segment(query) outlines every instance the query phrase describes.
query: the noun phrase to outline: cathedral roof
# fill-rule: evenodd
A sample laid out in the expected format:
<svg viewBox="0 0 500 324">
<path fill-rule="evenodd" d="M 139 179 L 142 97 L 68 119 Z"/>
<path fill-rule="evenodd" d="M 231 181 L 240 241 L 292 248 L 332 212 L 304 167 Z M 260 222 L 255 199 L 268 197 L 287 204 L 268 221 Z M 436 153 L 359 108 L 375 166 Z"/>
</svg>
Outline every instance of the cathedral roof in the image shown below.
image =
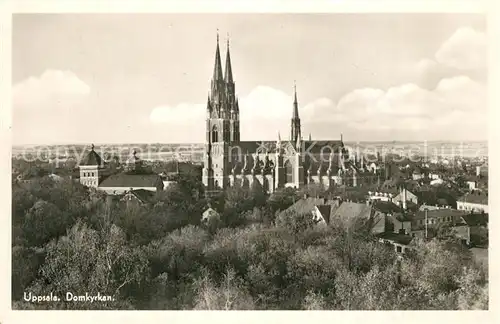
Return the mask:
<svg viewBox="0 0 500 324">
<path fill-rule="evenodd" d="M 242 141 L 235 146 L 235 147 L 239 147 L 241 149 L 241 153 L 244 154 L 248 152 L 251 154 L 257 153 L 261 154 L 265 154 L 266 152 L 273 153 L 275 152 L 276 148 L 276 142 L 274 141 Z"/>
<path fill-rule="evenodd" d="M 334 150 L 335 153 L 340 152 L 340 150 L 343 146 L 343 144 L 341 140 L 320 140 L 316 141 L 314 140 L 312 141 L 303 141 L 303 148 L 308 152 L 313 153 L 317 153 L 330 154 L 331 150 Z"/>
</svg>

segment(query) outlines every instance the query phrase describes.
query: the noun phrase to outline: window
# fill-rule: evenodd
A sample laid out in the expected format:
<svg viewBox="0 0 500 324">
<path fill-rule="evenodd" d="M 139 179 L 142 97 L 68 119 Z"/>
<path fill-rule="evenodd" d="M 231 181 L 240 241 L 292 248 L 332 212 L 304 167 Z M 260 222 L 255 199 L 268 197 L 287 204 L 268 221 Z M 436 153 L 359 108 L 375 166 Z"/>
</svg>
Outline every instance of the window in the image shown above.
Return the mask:
<svg viewBox="0 0 500 324">
<path fill-rule="evenodd" d="M 217 127 L 215 124 L 212 129 L 211 137 L 212 139 L 213 144 L 214 142 L 218 142 L 218 132 Z"/>
<path fill-rule="evenodd" d="M 293 181 L 293 168 L 291 163 L 290 160 L 287 160 L 285 163 L 286 181 L 286 183 L 292 183 Z"/>
<path fill-rule="evenodd" d="M 402 247 L 401 246 L 397 246 L 396 248 L 397 252 L 400 252 L 398 253 L 402 252 Z"/>
</svg>

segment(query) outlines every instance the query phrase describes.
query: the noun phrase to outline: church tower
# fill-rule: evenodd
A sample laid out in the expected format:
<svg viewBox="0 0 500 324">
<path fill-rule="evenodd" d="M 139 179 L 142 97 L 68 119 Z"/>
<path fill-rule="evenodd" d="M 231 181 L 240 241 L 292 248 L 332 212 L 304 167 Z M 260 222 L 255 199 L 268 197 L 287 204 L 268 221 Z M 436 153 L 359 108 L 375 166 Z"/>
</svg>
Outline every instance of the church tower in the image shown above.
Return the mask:
<svg viewBox="0 0 500 324">
<path fill-rule="evenodd" d="M 99 185 L 99 181 L 101 174 L 103 163 L 102 159 L 99 154 L 95 152 L 95 148 L 93 144 L 91 146 L 91 150 L 85 158 L 79 165 L 80 177 L 80 183 L 88 187 L 97 188 Z"/>
<path fill-rule="evenodd" d="M 238 101 L 235 92 L 235 86 L 233 78 L 229 47 L 229 40 L 227 44 L 227 49 L 225 71 L 224 76 L 222 70 L 222 65 L 219 46 L 219 36 L 217 33 L 217 39 L 213 77 L 211 81 L 211 87 L 207 101 L 206 138 L 204 157 L 203 182 L 208 191 L 224 189 L 228 186 L 229 176 L 231 169 L 229 163 L 229 153 L 232 146 L 237 144 L 240 140 L 239 110 Z"/>
</svg>

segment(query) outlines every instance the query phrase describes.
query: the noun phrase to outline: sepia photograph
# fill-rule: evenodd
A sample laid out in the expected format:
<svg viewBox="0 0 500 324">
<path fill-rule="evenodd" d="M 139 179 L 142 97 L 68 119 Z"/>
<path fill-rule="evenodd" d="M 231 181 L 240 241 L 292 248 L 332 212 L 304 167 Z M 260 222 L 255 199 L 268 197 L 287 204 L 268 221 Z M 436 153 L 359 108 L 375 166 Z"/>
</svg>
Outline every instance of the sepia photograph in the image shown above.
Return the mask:
<svg viewBox="0 0 500 324">
<path fill-rule="evenodd" d="M 11 75 L 12 124 L 11 131 L 11 309 L 21 310 L 489 310 L 488 86 L 487 15 L 478 13 L 221 13 L 16 13 L 12 15 Z"/>
</svg>

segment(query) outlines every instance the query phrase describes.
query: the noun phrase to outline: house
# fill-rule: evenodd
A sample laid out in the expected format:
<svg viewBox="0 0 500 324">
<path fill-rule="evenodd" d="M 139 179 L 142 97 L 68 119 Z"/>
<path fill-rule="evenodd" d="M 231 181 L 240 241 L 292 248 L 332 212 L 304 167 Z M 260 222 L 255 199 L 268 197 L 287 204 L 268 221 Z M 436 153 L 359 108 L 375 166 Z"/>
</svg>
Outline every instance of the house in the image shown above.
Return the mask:
<svg viewBox="0 0 500 324">
<path fill-rule="evenodd" d="M 390 202 L 375 202 L 372 206 L 376 211 L 385 215 L 384 222 L 384 231 L 374 231 L 379 242 L 392 245 L 397 253 L 404 253 L 408 248 L 408 244 L 412 241 L 411 230 L 411 220 L 409 212 L 403 209 L 402 207 Z"/>
<path fill-rule="evenodd" d="M 482 164 L 484 165 L 476 166 L 476 176 L 478 177 L 482 175 L 483 176 L 488 176 L 488 165 L 486 164 Z"/>
<path fill-rule="evenodd" d="M 469 176 L 467 177 L 466 178 L 466 183 L 470 191 L 474 191 L 474 190 L 478 189 L 479 176 Z"/>
<path fill-rule="evenodd" d="M 203 212 L 201 222 L 204 224 L 214 221 L 220 221 L 220 214 L 210 206 Z"/>
<path fill-rule="evenodd" d="M 469 214 L 462 216 L 462 222 L 453 227 L 453 232 L 454 236 L 458 238 L 466 245 L 482 246 L 487 245 L 488 235 L 488 214 Z"/>
<path fill-rule="evenodd" d="M 486 191 L 473 190 L 473 191 L 464 195 L 457 200 L 457 209 L 465 211 L 469 211 L 480 212 L 488 213 L 488 192 Z"/>
<path fill-rule="evenodd" d="M 284 215 L 291 212 L 298 214 L 304 214 L 311 213 L 314 221 L 318 224 L 326 225 L 330 223 L 330 217 L 332 213 L 339 205 L 339 200 L 335 199 L 318 198 L 305 196 L 287 209 L 281 212 L 280 215 Z"/>
<path fill-rule="evenodd" d="M 367 201 L 378 201 L 391 202 L 393 198 L 394 194 L 392 193 L 385 192 L 379 191 L 368 191 Z"/>
<path fill-rule="evenodd" d="M 418 205 L 418 197 L 407 189 L 400 186 L 397 189 L 397 186 L 392 184 L 392 180 L 391 182 L 386 181 L 379 191 L 368 191 L 367 201 L 373 202 L 378 201 L 391 202 L 395 204 L 406 204 L 407 202 L 411 202 Z"/>
<path fill-rule="evenodd" d="M 421 237 L 428 237 L 429 234 L 428 229 L 435 229 L 441 226 L 454 226 L 458 224 L 462 223 L 462 216 L 468 214 L 464 211 L 447 208 L 441 208 L 443 209 L 427 210 L 419 211 L 412 217 L 411 222 L 411 235 Z"/>
<path fill-rule="evenodd" d="M 145 205 L 151 202 L 155 195 L 155 193 L 151 191 L 143 189 L 137 189 L 135 190 L 131 188 L 128 192 L 126 192 L 120 200 L 120 201 L 128 203 L 133 203 L 139 205 Z"/>
<path fill-rule="evenodd" d="M 343 202 L 330 217 L 330 221 L 339 220 L 345 227 L 354 229 L 355 230 L 365 230 L 374 235 L 379 234 L 384 232 L 386 227 L 385 220 L 385 214 L 379 211 L 371 205 L 367 204 L 350 202 Z"/>
<path fill-rule="evenodd" d="M 428 175 L 431 180 L 437 180 L 442 178 L 440 174 L 435 172 L 430 172 L 432 173 L 428 173 L 430 174 Z"/>
<path fill-rule="evenodd" d="M 418 197 L 413 193 L 407 189 L 402 187 L 400 187 L 400 192 L 396 195 L 392 201 L 396 204 L 400 203 L 404 205 L 408 202 L 411 202 L 415 204 L 418 204 Z"/>
<path fill-rule="evenodd" d="M 316 223 L 320 224 L 324 224 L 326 225 L 330 223 L 330 217 L 332 213 L 338 206 L 334 204 L 322 204 L 320 205 L 316 205 L 313 210 L 313 218 Z"/>
<path fill-rule="evenodd" d="M 423 178 L 424 176 L 419 168 L 417 168 L 413 171 L 412 175 L 412 179 L 415 180 L 419 180 Z"/>
<path fill-rule="evenodd" d="M 430 181 L 430 185 L 434 186 L 438 186 L 443 184 L 444 182 L 444 180 L 440 178 L 436 179 Z"/>
<path fill-rule="evenodd" d="M 154 192 L 163 190 L 163 183 L 161 179 L 158 175 L 154 174 L 145 174 L 123 173 L 119 173 L 110 176 L 106 178 L 99 184 L 98 189 L 104 191 L 109 194 L 123 194 L 130 190 L 138 190 L 140 189 Z"/>
<path fill-rule="evenodd" d="M 413 239 L 413 237 L 409 235 L 390 232 L 385 232 L 377 235 L 379 242 L 392 245 L 397 253 L 401 253 L 402 254 L 406 253 L 408 249 L 410 249 L 409 245 Z"/>
<path fill-rule="evenodd" d="M 159 175 L 162 180 L 164 188 L 165 189 L 171 185 L 175 183 L 177 183 L 179 175 L 179 171 L 175 172 L 163 172 L 159 174 Z"/>
<path fill-rule="evenodd" d="M 451 207 L 446 204 L 440 206 L 438 205 L 430 205 L 424 204 L 419 207 L 419 211 L 431 210 L 435 210 L 451 208 Z"/>
<path fill-rule="evenodd" d="M 109 170 L 100 156 L 95 150 L 94 145 L 91 145 L 91 150 L 79 165 L 80 175 L 79 180 L 83 185 L 97 189 L 113 195 L 121 195 L 134 190 L 145 190 L 154 192 L 159 191 L 164 189 L 164 184 L 160 176 L 148 171 L 143 165 L 143 161 L 137 155 L 135 150 L 132 155 L 127 161 L 125 172 L 109 175 Z"/>
</svg>

